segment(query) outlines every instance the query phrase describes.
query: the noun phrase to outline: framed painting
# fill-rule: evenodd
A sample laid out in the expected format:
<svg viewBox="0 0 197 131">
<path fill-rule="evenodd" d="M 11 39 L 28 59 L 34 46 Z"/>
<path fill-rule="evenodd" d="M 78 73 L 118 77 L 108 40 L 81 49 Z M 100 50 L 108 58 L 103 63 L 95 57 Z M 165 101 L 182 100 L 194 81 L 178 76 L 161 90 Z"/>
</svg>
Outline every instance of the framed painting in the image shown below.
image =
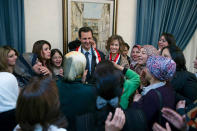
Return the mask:
<svg viewBox="0 0 197 131">
<path fill-rule="evenodd" d="M 105 53 L 106 52 L 105 47 L 106 42 L 109 36 L 113 35 L 111 34 L 116 34 L 116 30 L 117 12 L 117 0 L 63 0 L 63 45 L 64 53 L 68 53 L 68 43 L 77 39 L 79 39 L 78 36 L 78 32 L 81 27 L 86 26 L 90 27 L 93 31 L 93 35 L 97 40 L 97 48 Z"/>
</svg>

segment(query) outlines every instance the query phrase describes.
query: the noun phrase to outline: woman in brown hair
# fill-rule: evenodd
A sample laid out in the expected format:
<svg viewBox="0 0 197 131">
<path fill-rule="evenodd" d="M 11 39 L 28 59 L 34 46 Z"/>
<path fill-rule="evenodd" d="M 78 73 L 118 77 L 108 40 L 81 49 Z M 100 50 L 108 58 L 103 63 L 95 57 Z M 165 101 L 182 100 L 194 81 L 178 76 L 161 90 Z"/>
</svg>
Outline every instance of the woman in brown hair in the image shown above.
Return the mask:
<svg viewBox="0 0 197 131">
<path fill-rule="evenodd" d="M 44 40 L 40 40 L 38 41 L 37 41 L 34 43 L 32 53 L 36 54 L 39 60 L 45 68 L 44 68 L 40 71 L 45 74 L 51 74 L 52 70 L 50 66 L 51 52 L 51 45 L 48 41 Z"/>
<path fill-rule="evenodd" d="M 36 131 L 40 130 L 47 131 L 47 130 L 54 131 L 66 131 L 66 129 L 62 129 L 66 127 L 67 123 L 65 119 L 65 117 L 61 116 L 61 114 L 59 110 L 60 105 L 58 91 L 55 81 L 54 81 L 49 77 L 48 77 L 41 79 L 40 79 L 36 77 L 35 78 L 34 77 L 29 85 L 22 89 L 17 101 L 16 112 L 16 117 L 18 124 L 16 128 L 15 127 L 15 131 L 19 130 L 26 131 Z"/>
<path fill-rule="evenodd" d="M 18 55 L 17 51 L 13 48 L 9 46 L 2 46 L 4 47 L 0 47 L 0 72 L 8 72 L 13 73 L 13 69 L 16 63 L 16 62 Z"/>
<path fill-rule="evenodd" d="M 109 55 L 107 55 L 106 59 L 111 61 L 115 63 L 124 67 L 127 67 L 128 69 L 129 65 L 129 64 L 127 60 L 121 55 L 123 51 L 125 41 L 124 43 L 124 41 L 122 37 L 118 35 L 112 35 L 112 36 L 108 38 L 106 48 L 108 52 L 109 50 Z"/>
</svg>

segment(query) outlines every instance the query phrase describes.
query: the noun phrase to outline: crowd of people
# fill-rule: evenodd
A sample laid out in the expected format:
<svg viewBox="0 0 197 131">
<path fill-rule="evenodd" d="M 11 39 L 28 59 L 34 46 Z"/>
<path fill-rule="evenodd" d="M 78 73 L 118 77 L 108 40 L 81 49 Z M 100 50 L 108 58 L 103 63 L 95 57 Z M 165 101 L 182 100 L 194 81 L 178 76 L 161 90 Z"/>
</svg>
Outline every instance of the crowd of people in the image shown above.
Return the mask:
<svg viewBox="0 0 197 131">
<path fill-rule="evenodd" d="M 37 40 L 34 44 L 31 52 L 20 54 L 13 48 L 9 46 L 4 46 L 0 47 L 0 130 L 29 131 L 105 131 L 147 131 L 151 130 L 158 131 L 169 131 L 173 130 L 190 131 L 197 130 L 197 74 L 187 71 L 185 58 L 183 53 L 176 44 L 176 41 L 172 34 L 167 33 L 163 33 L 158 41 L 158 49 L 150 44 L 145 45 L 141 44 L 136 44 L 132 47 L 130 56 L 128 56 L 129 46 L 120 35 L 111 35 L 106 42 L 107 55 L 97 49 L 97 42 L 90 27 L 81 27 L 78 33 L 79 39 L 68 44 L 70 52 L 63 54 L 59 49 L 53 48 L 47 40 Z M 197 68 L 197 56 L 194 62 L 194 68 Z"/>
</svg>

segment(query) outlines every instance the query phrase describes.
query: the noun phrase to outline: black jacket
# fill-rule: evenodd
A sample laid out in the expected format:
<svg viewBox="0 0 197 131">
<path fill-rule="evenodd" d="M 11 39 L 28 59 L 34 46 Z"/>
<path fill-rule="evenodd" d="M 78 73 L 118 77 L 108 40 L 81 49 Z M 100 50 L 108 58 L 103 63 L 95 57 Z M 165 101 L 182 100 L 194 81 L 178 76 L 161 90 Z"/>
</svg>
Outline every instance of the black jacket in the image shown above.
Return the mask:
<svg viewBox="0 0 197 131">
<path fill-rule="evenodd" d="M 176 71 L 176 73 L 172 80 L 171 79 L 171 84 L 174 89 L 176 93 L 176 102 L 178 102 L 180 100 L 186 100 L 186 105 L 193 103 L 193 101 L 197 99 L 197 80 L 196 76 L 192 73 L 187 71 Z"/>
<path fill-rule="evenodd" d="M 86 78 L 86 82 L 88 82 L 90 84 L 96 83 L 95 82 L 93 78 L 94 73 L 96 65 L 97 65 L 96 60 L 96 56 L 93 52 L 93 50 L 92 52 L 92 57 L 91 68 L 91 72 L 88 71 Z M 105 57 L 104 53 L 98 50 L 97 50 L 100 55 L 102 61 L 103 59 L 104 61 Z M 82 53 L 83 53 L 82 49 L 81 52 Z M 92 50 L 92 48 L 90 49 Z"/>
</svg>

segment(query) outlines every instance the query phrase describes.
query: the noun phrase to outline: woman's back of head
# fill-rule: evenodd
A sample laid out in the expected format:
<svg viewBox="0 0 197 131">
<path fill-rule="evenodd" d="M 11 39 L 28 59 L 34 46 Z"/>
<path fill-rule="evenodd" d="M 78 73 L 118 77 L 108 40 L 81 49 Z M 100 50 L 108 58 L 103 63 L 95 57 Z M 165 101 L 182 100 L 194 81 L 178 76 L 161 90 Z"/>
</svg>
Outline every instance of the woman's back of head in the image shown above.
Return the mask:
<svg viewBox="0 0 197 131">
<path fill-rule="evenodd" d="M 63 69 L 64 71 L 64 79 L 69 81 L 73 81 L 77 78 L 82 77 L 83 73 L 85 70 L 86 64 L 86 60 L 85 56 L 81 53 L 76 51 L 74 51 L 67 53 L 64 57 Z"/>
<path fill-rule="evenodd" d="M 17 101 L 16 116 L 17 121 L 23 131 L 28 130 L 34 130 L 34 126 L 39 123 L 43 128 L 44 129 L 48 129 L 48 128 L 51 124 L 55 124 L 59 118 L 60 114 L 59 109 L 59 99 L 58 92 L 55 81 L 54 81 L 49 77 L 48 77 L 41 79 L 37 77 L 33 78 L 29 85 L 22 89 Z"/>
<path fill-rule="evenodd" d="M 124 77 L 121 71 L 116 69 L 111 61 L 107 60 L 103 60 L 105 61 L 101 61 L 96 67 L 95 73 L 94 74 L 94 78 L 96 81 L 96 86 L 98 90 L 99 95 L 104 98 L 108 100 L 113 98 L 117 96 L 119 97 L 121 95 L 122 91 L 122 89 L 124 81 Z"/>
<path fill-rule="evenodd" d="M 98 96 L 96 102 L 96 106 L 98 110 L 96 113 L 97 128 L 99 128 L 96 130 L 104 130 L 104 123 L 106 119 L 109 112 L 114 112 L 115 108 L 118 107 L 119 103 L 119 98 L 122 93 L 122 89 L 124 81 L 124 79 L 123 75 L 121 71 L 116 69 L 111 61 L 107 60 L 103 60 L 105 61 L 101 61 L 96 67 L 96 69 L 94 73 L 94 78 L 96 82 L 96 86 L 98 91 Z"/>
</svg>

